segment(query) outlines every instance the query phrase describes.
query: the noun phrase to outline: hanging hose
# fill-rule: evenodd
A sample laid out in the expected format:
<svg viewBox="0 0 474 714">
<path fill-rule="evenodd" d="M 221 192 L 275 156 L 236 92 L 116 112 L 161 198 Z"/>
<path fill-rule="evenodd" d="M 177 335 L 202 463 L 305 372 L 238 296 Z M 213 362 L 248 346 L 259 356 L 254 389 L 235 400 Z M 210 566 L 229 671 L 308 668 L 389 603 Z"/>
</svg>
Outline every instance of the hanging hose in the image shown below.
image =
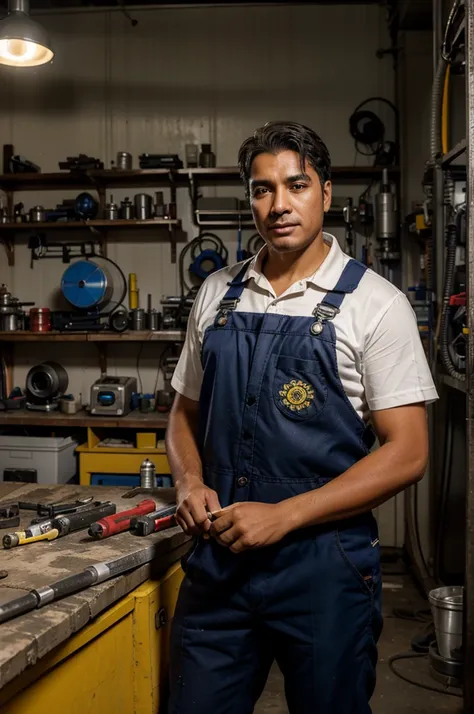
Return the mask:
<svg viewBox="0 0 474 714">
<path fill-rule="evenodd" d="M 447 229 L 446 252 L 445 277 L 442 307 L 441 318 L 439 347 L 442 363 L 449 375 L 458 380 L 465 381 L 466 377 L 464 373 L 458 371 L 452 361 L 448 346 L 449 332 L 449 317 L 450 299 L 454 289 L 455 268 L 457 241 L 457 231 L 456 226 L 451 223 Z"/>
<path fill-rule="evenodd" d="M 431 103 L 431 121 L 430 144 L 430 151 L 431 161 L 434 163 L 437 157 L 441 154 L 443 149 L 442 144 L 441 125 L 446 69 L 448 62 L 443 56 L 439 60 L 433 85 Z"/>
<path fill-rule="evenodd" d="M 451 69 L 451 65 L 447 63 L 443 88 L 442 108 L 441 131 L 442 154 L 446 154 L 449 149 L 448 137 L 449 133 L 449 89 Z"/>
</svg>

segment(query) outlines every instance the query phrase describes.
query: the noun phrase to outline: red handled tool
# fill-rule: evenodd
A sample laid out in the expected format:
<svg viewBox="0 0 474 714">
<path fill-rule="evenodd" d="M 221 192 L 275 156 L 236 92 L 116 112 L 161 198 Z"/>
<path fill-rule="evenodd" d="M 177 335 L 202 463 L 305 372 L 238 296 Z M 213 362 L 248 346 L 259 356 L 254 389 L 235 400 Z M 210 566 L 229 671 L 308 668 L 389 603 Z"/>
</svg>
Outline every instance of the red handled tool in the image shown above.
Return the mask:
<svg viewBox="0 0 474 714">
<path fill-rule="evenodd" d="M 156 509 L 156 505 L 154 501 L 150 499 L 146 499 L 137 504 L 134 508 L 111 515 L 101 519 L 96 522 L 91 524 L 88 532 L 91 537 L 98 539 L 102 539 L 129 530 L 132 518 L 146 515 Z"/>
<path fill-rule="evenodd" d="M 130 527 L 132 534 L 139 536 L 145 536 L 176 526 L 176 511 L 177 507 L 174 503 L 173 505 L 159 509 L 145 516 L 133 518 Z"/>
</svg>

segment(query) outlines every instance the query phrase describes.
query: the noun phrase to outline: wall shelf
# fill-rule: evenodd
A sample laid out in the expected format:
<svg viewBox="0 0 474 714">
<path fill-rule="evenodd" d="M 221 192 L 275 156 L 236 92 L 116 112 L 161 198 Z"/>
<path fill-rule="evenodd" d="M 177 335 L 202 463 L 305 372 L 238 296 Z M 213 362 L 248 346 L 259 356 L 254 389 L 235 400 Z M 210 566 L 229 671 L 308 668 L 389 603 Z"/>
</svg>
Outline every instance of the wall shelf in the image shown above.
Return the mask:
<svg viewBox="0 0 474 714">
<path fill-rule="evenodd" d="M 168 415 L 156 412 L 142 413 L 137 410 L 123 417 L 115 416 L 106 417 L 102 416 L 91 416 L 87 410 L 83 409 L 72 415 L 65 414 L 59 411 L 49 412 L 44 412 L 25 410 L 17 410 L 0 412 L 0 427 L 11 426 L 58 427 L 75 428 L 96 427 L 100 428 L 165 429 L 168 422 Z"/>
<path fill-rule="evenodd" d="M 165 227 L 169 228 L 174 227 L 181 228 L 181 221 L 176 219 L 158 219 L 138 220 L 132 219 L 128 220 L 120 219 L 115 220 L 97 219 L 99 220 L 75 221 L 56 221 L 40 222 L 10 223 L 0 224 L 0 231 L 22 232 L 27 231 L 31 232 L 37 230 L 56 230 L 79 229 L 95 228 L 112 229 L 156 228 Z"/>
<path fill-rule="evenodd" d="M 55 331 L 45 332 L 31 332 L 27 331 L 5 332 L 0 332 L 0 342 L 41 342 L 45 343 L 54 342 L 72 342 L 115 343 L 120 342 L 124 343 L 149 342 L 183 342 L 185 338 L 185 331 L 177 330 L 164 330 L 160 331 L 127 331 L 123 333 L 105 332 L 59 332 Z"/>
<path fill-rule="evenodd" d="M 443 384 L 448 387 L 464 393 L 468 392 L 467 391 L 467 385 L 466 381 L 462 380 L 456 379 L 447 374 L 439 374 L 436 379 Z"/>
</svg>

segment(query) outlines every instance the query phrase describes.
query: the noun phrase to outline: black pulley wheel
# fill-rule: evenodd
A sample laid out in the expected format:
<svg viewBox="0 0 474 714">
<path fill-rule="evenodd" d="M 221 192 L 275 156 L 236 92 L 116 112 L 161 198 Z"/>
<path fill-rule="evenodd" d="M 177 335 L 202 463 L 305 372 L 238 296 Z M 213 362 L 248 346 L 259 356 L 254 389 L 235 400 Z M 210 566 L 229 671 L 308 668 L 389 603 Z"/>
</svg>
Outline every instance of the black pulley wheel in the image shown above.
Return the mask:
<svg viewBox="0 0 474 714">
<path fill-rule="evenodd" d="M 28 401 L 38 404 L 43 404 L 65 393 L 67 389 L 69 381 L 67 372 L 60 364 L 52 361 L 48 361 L 31 368 L 27 375 L 26 382 L 26 390 Z"/>
</svg>

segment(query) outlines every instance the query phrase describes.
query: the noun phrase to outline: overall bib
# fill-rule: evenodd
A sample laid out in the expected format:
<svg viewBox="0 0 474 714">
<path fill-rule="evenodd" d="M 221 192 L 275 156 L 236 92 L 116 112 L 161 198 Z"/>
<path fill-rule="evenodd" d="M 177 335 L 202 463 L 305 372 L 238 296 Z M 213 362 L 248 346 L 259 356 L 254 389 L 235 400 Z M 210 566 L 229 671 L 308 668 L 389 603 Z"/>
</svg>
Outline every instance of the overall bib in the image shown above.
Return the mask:
<svg viewBox="0 0 474 714">
<path fill-rule="evenodd" d="M 273 546 L 234 554 L 214 540 L 198 540 L 183 566 L 186 572 L 172 627 L 170 714 L 250 714 L 265 684 L 272 663 L 275 658 L 285 677 L 285 690 L 290 714 L 370 714 L 369 700 L 375 686 L 376 643 L 381 631 L 381 586 L 377 526 L 371 512 L 351 519 L 295 531 Z M 312 317 L 291 317 L 283 315 L 239 312 L 235 310 L 245 286 L 246 263 L 231 283 L 219 307 L 214 324 L 206 330 L 202 349 L 203 381 L 200 399 L 200 444 L 205 484 L 217 492 L 222 506 L 241 501 L 275 503 L 318 488 L 338 476 L 367 454 L 375 437 L 351 405 L 338 374 L 333 318 L 343 307 L 344 296 L 356 289 L 366 267 L 351 259 L 335 287 L 314 310 Z"/>
</svg>

